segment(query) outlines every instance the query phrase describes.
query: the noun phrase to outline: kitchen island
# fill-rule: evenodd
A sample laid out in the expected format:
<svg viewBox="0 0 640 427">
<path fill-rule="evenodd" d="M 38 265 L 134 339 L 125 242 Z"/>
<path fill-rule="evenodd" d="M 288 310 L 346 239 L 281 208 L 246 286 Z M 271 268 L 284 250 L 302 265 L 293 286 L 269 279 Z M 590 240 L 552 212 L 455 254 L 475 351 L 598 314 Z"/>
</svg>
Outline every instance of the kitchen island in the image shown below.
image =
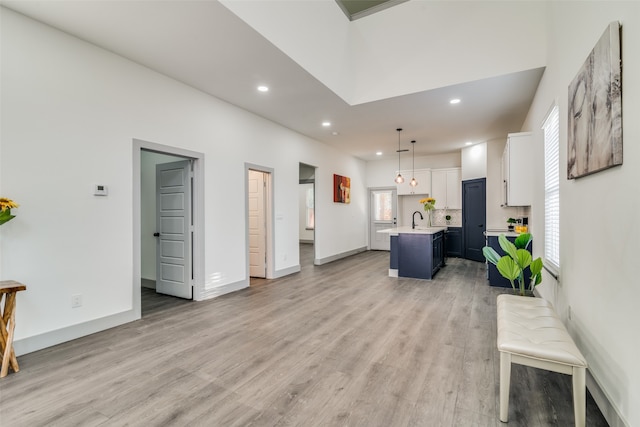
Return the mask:
<svg viewBox="0 0 640 427">
<path fill-rule="evenodd" d="M 409 226 L 380 230 L 379 233 L 389 233 L 391 243 L 389 277 L 406 277 L 430 280 L 444 264 L 444 233 L 447 227 L 418 227 L 414 229 Z"/>
</svg>

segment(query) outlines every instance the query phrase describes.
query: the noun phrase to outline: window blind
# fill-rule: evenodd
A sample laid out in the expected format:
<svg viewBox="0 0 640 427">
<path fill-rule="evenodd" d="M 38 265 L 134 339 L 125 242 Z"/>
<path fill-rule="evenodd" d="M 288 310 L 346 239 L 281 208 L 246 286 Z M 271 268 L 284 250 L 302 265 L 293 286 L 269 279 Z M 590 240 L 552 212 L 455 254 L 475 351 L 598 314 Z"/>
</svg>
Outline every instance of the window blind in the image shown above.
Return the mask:
<svg viewBox="0 0 640 427">
<path fill-rule="evenodd" d="M 545 201 L 544 210 L 545 216 L 544 220 L 545 234 L 545 240 L 544 255 L 546 262 L 557 269 L 559 269 L 559 244 L 560 246 L 559 213 L 560 204 L 559 195 L 559 114 L 558 107 L 554 106 L 548 115 L 543 124 L 542 128 L 544 132 L 544 171 L 545 175 L 544 186 Z"/>
</svg>

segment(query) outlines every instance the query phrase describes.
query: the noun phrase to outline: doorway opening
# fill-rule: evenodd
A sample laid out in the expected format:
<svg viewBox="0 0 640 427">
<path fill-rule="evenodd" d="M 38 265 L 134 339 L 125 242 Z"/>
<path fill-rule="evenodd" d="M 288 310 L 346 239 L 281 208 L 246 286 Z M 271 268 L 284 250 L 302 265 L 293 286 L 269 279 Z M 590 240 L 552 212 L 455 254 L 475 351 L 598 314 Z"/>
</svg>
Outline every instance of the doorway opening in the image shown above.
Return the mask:
<svg viewBox="0 0 640 427">
<path fill-rule="evenodd" d="M 316 222 L 315 199 L 315 177 L 316 167 L 299 162 L 299 261 L 301 269 L 314 265 L 315 255 L 315 234 Z"/>
<path fill-rule="evenodd" d="M 140 317 L 200 298 L 200 288 L 197 284 L 202 283 L 204 251 L 203 238 L 203 198 L 202 183 L 204 154 L 134 139 L 134 225 L 134 271 L 133 294 L 134 309 Z"/>
<path fill-rule="evenodd" d="M 397 192 L 396 188 L 390 187 L 388 188 L 373 188 L 369 189 L 370 198 L 369 217 L 369 250 L 381 250 L 390 251 L 390 233 L 379 233 L 378 231 L 394 227 L 397 225 Z"/>
<path fill-rule="evenodd" d="M 247 206 L 246 210 L 247 238 L 247 266 L 249 286 L 261 285 L 265 280 L 274 278 L 273 255 L 273 218 L 272 209 L 273 203 L 272 198 L 273 192 L 272 185 L 273 169 L 246 164 L 246 188 Z"/>
</svg>

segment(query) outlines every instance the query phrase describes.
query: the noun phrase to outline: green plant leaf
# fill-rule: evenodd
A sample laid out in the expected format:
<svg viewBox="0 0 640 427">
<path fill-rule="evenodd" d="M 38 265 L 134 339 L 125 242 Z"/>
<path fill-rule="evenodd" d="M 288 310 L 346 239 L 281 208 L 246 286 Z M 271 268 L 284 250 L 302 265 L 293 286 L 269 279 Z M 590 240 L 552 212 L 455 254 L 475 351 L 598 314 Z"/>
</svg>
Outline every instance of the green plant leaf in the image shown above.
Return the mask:
<svg viewBox="0 0 640 427">
<path fill-rule="evenodd" d="M 524 249 L 517 249 L 516 254 L 515 260 L 519 267 L 523 270 L 530 265 L 532 261 L 532 257 L 530 252 L 528 250 Z"/>
<path fill-rule="evenodd" d="M 508 256 L 504 256 L 497 262 L 496 266 L 501 275 L 511 281 L 512 281 L 519 277 L 521 272 L 521 269 L 516 263 L 513 259 Z"/>
<path fill-rule="evenodd" d="M 531 274 L 532 276 L 537 275 L 541 273 L 543 267 L 543 263 L 541 258 L 539 256 L 538 258 L 532 261 L 530 267 Z"/>
<path fill-rule="evenodd" d="M 541 283 L 542 279 L 542 275 L 543 274 L 539 273 L 535 275 L 535 279 L 534 286 L 535 286 Z"/>
<path fill-rule="evenodd" d="M 488 246 L 485 246 L 482 251 L 484 256 L 487 260 L 488 261 L 495 265 L 497 264 L 500 258 L 500 255 L 492 248 Z"/>
<path fill-rule="evenodd" d="M 514 244 L 518 249 L 527 249 L 527 248 L 532 240 L 532 238 L 531 234 L 527 233 L 522 233 L 515 239 Z"/>
<path fill-rule="evenodd" d="M 516 246 L 505 237 L 502 233 L 498 238 L 499 243 L 504 252 L 510 256 L 514 259 L 516 259 L 516 253 L 517 249 Z"/>
<path fill-rule="evenodd" d="M 11 219 L 15 218 L 15 215 L 11 215 L 11 210 L 8 208 L 3 211 L 0 211 L 0 225 L 1 225 L 11 220 Z"/>
</svg>

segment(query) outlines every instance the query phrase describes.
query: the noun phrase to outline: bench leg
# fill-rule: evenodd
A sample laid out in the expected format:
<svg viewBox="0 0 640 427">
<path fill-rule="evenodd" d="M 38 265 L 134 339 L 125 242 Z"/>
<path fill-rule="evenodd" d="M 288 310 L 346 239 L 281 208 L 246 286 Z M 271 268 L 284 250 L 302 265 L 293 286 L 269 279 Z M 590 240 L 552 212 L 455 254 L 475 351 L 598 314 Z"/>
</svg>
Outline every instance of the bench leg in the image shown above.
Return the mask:
<svg viewBox="0 0 640 427">
<path fill-rule="evenodd" d="M 500 352 L 500 421 L 507 423 L 508 421 L 509 392 L 510 388 L 511 360 L 511 353 Z"/>
<path fill-rule="evenodd" d="M 579 367 L 573 367 L 572 379 L 574 412 L 575 424 L 576 427 L 584 427 L 586 422 L 586 393 L 585 372 L 585 368 Z"/>
</svg>

